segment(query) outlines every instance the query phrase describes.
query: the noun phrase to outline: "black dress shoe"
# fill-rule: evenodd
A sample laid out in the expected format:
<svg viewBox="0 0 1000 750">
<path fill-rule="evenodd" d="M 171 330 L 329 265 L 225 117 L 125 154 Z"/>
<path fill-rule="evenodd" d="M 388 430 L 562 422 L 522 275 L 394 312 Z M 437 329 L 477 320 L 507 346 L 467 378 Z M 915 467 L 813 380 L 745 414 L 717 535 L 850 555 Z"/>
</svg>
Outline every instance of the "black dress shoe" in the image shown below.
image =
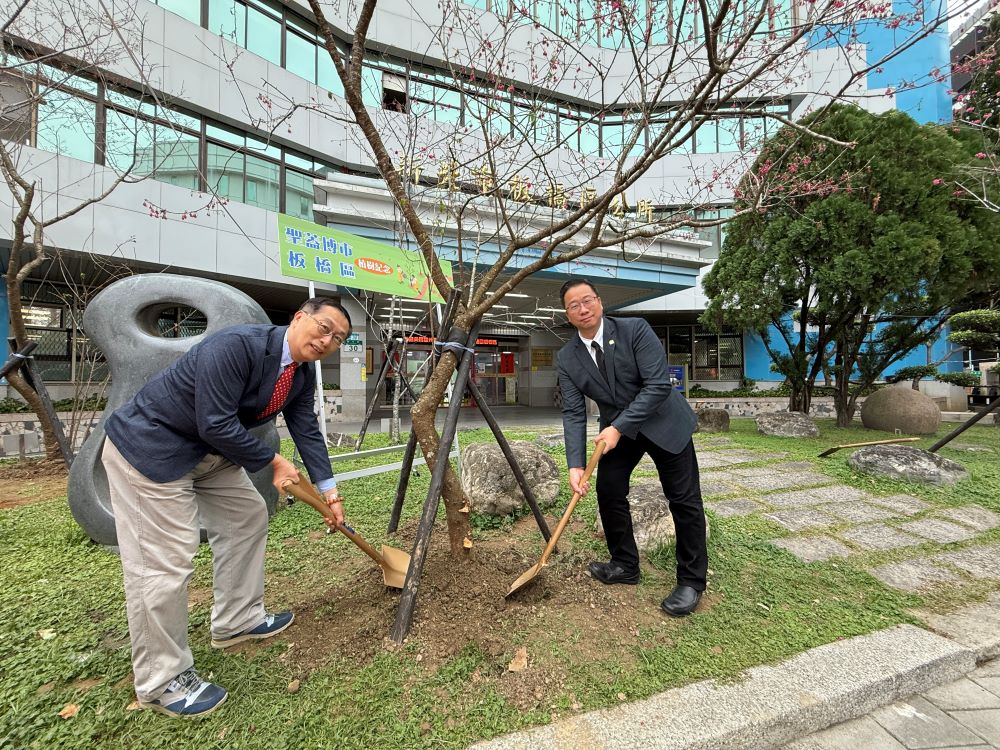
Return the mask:
<svg viewBox="0 0 1000 750">
<path fill-rule="evenodd" d="M 638 570 L 630 571 L 620 564 L 616 562 L 612 561 L 605 563 L 594 561 L 589 564 L 589 571 L 592 577 L 605 584 L 638 584 L 640 580 L 640 574 Z"/>
<path fill-rule="evenodd" d="M 678 585 L 671 593 L 661 604 L 661 609 L 667 614 L 674 617 L 679 617 L 687 615 L 695 610 L 700 600 L 702 593 L 689 586 Z"/>
</svg>

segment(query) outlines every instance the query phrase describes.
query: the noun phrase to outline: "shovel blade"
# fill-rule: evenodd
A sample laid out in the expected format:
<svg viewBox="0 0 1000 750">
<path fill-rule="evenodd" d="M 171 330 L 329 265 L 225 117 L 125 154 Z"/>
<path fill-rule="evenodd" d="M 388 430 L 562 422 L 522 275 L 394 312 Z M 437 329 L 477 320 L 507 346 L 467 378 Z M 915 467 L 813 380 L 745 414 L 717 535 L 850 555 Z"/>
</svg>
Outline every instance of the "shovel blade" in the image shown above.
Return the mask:
<svg viewBox="0 0 1000 750">
<path fill-rule="evenodd" d="M 381 552 L 384 562 L 382 566 L 385 585 L 392 588 L 402 589 L 411 560 L 410 555 L 398 549 L 387 546 L 383 546 Z"/>
<path fill-rule="evenodd" d="M 505 598 L 510 596 L 517 591 L 522 588 L 535 578 L 540 571 L 542 566 L 540 562 L 530 568 L 513 582 L 510 589 L 505 596 Z"/>
</svg>

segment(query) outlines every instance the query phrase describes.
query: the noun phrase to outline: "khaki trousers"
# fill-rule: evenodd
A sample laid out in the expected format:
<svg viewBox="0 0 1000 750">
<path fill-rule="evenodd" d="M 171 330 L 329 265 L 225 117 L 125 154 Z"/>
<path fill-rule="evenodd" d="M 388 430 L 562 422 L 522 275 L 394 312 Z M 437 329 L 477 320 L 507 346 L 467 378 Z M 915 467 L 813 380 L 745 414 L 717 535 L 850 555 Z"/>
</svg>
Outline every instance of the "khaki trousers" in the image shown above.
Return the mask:
<svg viewBox="0 0 1000 750">
<path fill-rule="evenodd" d="M 107 474 L 123 569 L 136 695 L 141 702 L 155 700 L 174 677 L 193 666 L 193 657 L 188 644 L 188 584 L 193 572 L 193 558 L 199 548 L 199 523 L 205 527 L 213 554 L 214 600 L 211 617 L 211 637 L 225 638 L 257 625 L 264 619 L 264 561 L 268 523 L 266 504 L 242 468 L 217 455 L 208 455 L 190 473 L 175 481 L 160 484 L 147 478 L 126 461 L 110 440 L 105 441 L 101 459 Z"/>
</svg>

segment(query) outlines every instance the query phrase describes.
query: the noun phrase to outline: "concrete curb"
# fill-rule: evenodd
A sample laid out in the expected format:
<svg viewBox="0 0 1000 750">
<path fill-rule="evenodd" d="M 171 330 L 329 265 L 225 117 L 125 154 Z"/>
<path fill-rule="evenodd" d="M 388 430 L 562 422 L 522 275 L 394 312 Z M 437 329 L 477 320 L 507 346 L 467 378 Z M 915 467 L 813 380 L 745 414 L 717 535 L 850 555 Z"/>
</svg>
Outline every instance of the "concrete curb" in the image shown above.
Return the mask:
<svg viewBox="0 0 1000 750">
<path fill-rule="evenodd" d="M 976 668 L 976 652 L 943 637 L 907 624 L 814 648 L 777 665 L 751 668 L 737 684 L 723 684 L 710 680 L 667 691 L 642 701 L 580 715 L 549 725 L 473 745 L 474 750 L 624 750 L 635 748 L 666 750 L 761 750 L 781 745 L 837 723 L 857 717 L 902 698 L 960 678 Z"/>
<path fill-rule="evenodd" d="M 930 630 L 946 637 L 974 651 L 980 663 L 1000 656 L 1000 594 L 993 594 L 986 602 L 970 606 L 949 614 L 915 613 L 925 620 Z"/>
</svg>

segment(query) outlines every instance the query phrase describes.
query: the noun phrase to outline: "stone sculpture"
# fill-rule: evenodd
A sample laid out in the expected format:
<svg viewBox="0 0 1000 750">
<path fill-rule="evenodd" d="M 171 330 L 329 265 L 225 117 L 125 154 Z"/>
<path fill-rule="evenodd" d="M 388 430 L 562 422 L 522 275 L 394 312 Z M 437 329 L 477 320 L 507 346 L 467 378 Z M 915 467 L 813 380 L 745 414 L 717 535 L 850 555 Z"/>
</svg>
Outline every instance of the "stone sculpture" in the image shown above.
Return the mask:
<svg viewBox="0 0 1000 750">
<path fill-rule="evenodd" d="M 76 521 L 96 543 L 112 546 L 117 544 L 115 525 L 109 497 L 107 480 L 100 457 L 105 435 L 104 422 L 108 415 L 128 400 L 153 376 L 169 365 L 208 334 L 236 324 L 270 322 L 262 308 L 249 296 L 221 282 L 186 276 L 162 274 L 147 274 L 128 277 L 114 283 L 97 295 L 87 308 L 82 321 L 85 332 L 104 354 L 110 368 L 111 380 L 107 405 L 99 422 L 74 459 L 69 478 L 69 507 Z M 206 331 L 200 335 L 178 338 L 163 338 L 156 323 L 162 312 L 177 307 L 192 307 L 203 313 L 207 321 Z M 269 466 L 249 476 L 264 499 L 271 515 L 277 506 L 278 493 L 271 483 L 271 470 Z M 252 433 L 277 452 L 280 443 L 274 423 L 254 429 Z"/>
</svg>

